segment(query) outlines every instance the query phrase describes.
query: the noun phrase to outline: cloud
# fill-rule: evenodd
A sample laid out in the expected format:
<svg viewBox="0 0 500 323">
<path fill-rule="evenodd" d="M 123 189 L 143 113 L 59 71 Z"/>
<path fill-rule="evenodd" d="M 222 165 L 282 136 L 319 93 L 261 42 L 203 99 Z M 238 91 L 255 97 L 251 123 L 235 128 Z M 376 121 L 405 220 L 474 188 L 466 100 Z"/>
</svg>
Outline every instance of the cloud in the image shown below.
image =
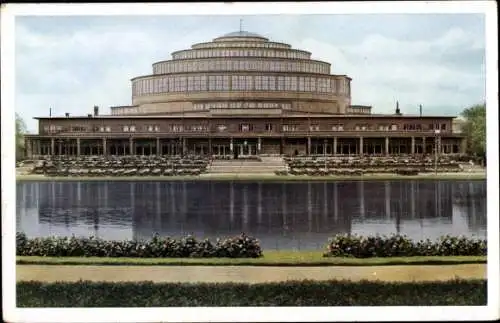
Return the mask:
<svg viewBox="0 0 500 323">
<path fill-rule="evenodd" d="M 373 104 L 375 113 L 393 112 L 396 99 L 404 112 L 418 111 L 418 104 L 423 104 L 428 114 L 457 114 L 467 105 L 483 101 L 485 96 L 484 34 L 466 24 L 448 23 L 445 28 L 439 28 L 439 18 L 433 18 L 433 30 L 424 34 L 420 25 L 408 17 L 400 27 L 408 30 L 407 37 L 401 37 L 401 32 L 391 33 L 398 26 L 377 17 L 376 23 L 369 24 L 351 17 L 335 20 L 336 29 L 321 30 L 322 24 L 329 23 L 328 17 L 280 16 L 245 16 L 245 30 L 257 32 L 275 41 L 280 41 L 311 52 L 313 58 L 331 62 L 333 74 L 346 74 L 352 77 L 352 104 Z M 16 24 L 16 110 L 26 121 L 29 131 L 36 131 L 37 123 L 31 117 L 48 114 L 49 107 L 59 115 L 68 112 L 74 115 L 84 115 L 98 104 L 106 114 L 109 106 L 131 104 L 131 78 L 152 73 L 151 63 L 171 58 L 170 52 L 189 48 L 193 43 L 209 41 L 218 36 L 237 29 L 239 20 L 234 17 L 177 17 L 169 19 L 118 19 L 111 22 L 112 18 L 78 19 L 55 20 L 52 24 L 46 16 L 43 23 L 34 20 Z"/>
<path fill-rule="evenodd" d="M 459 113 L 463 107 L 484 100 L 485 77 L 484 62 L 484 39 L 459 28 L 454 28 L 427 40 L 400 40 L 377 34 L 367 35 L 359 44 L 339 46 L 309 38 L 302 42 L 300 46 L 312 52 L 315 57 L 332 63 L 332 74 L 346 74 L 352 77 L 352 102 L 373 105 L 375 111 L 382 113 L 393 112 L 395 100 L 400 100 L 404 112 L 405 106 L 413 111 L 421 104 L 437 108 L 432 114 L 449 113 Z M 475 61 L 472 70 L 469 65 L 472 56 Z M 447 60 L 452 57 L 452 61 Z"/>
</svg>

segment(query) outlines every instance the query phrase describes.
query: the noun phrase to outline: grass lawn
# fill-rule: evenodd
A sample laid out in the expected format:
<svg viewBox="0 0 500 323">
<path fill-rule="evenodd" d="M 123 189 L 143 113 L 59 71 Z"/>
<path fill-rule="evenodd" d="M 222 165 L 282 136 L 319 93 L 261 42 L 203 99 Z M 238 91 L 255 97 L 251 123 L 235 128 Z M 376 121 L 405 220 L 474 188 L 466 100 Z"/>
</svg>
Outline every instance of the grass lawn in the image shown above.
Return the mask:
<svg viewBox="0 0 500 323">
<path fill-rule="evenodd" d="M 230 181 L 276 181 L 280 182 L 289 181 L 338 181 L 345 180 L 349 181 L 360 180 L 461 180 L 465 179 L 474 180 L 483 180 L 487 178 L 485 173 L 440 173 L 436 174 L 425 174 L 413 176 L 408 176 L 393 174 L 374 174 L 350 176 L 341 175 L 321 176 L 292 175 L 280 176 L 272 174 L 204 174 L 200 176 L 125 176 L 115 177 L 111 176 L 93 177 L 59 177 L 57 176 L 51 177 L 40 175 L 16 175 L 16 181 L 221 181 L 225 180 Z"/>
<path fill-rule="evenodd" d="M 267 251 L 262 258 L 129 258 L 125 257 L 121 258 L 95 257 L 48 257 L 26 256 L 17 256 L 17 265 L 106 265 L 129 266 L 137 265 L 142 266 L 166 266 L 170 265 L 203 266 L 296 266 L 372 266 L 397 265 L 448 265 L 463 264 L 486 263 L 486 256 L 456 256 L 406 257 L 368 258 L 365 259 L 349 258 L 322 257 L 323 251 L 313 251 L 309 252 L 301 251 Z"/>
</svg>

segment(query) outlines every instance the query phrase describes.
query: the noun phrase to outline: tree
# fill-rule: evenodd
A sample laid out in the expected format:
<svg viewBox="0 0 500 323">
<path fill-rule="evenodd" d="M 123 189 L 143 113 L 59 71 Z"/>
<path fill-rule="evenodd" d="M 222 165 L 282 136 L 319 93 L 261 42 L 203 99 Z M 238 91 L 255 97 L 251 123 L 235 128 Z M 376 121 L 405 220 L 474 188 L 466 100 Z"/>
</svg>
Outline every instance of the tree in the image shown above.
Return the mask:
<svg viewBox="0 0 500 323">
<path fill-rule="evenodd" d="M 22 159 L 24 155 L 24 149 L 25 145 L 24 140 L 24 136 L 26 133 L 26 125 L 23 119 L 16 113 L 16 132 L 15 136 L 16 144 L 16 160 Z"/>
<path fill-rule="evenodd" d="M 466 119 L 463 127 L 463 131 L 466 135 L 467 145 L 467 152 L 484 160 L 486 156 L 486 108 L 485 104 L 478 104 L 467 108 L 462 112 L 462 116 Z"/>
</svg>

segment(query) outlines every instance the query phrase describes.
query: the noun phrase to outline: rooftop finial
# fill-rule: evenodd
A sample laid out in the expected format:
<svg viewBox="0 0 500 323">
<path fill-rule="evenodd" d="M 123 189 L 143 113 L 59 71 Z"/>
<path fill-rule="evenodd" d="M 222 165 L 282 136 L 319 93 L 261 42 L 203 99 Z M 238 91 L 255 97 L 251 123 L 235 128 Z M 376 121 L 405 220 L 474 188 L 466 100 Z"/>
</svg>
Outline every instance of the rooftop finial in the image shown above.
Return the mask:
<svg viewBox="0 0 500 323">
<path fill-rule="evenodd" d="M 240 32 L 244 31 L 243 30 L 242 28 L 243 20 L 243 19 L 240 19 Z"/>
</svg>

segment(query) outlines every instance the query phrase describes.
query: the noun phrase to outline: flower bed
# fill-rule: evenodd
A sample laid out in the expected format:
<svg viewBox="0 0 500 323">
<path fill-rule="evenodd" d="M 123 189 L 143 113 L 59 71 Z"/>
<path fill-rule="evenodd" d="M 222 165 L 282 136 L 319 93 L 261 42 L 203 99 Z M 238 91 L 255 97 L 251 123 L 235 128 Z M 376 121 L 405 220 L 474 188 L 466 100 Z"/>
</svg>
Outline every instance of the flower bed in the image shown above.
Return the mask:
<svg viewBox="0 0 500 323">
<path fill-rule="evenodd" d="M 256 258 L 262 256 L 262 251 L 258 240 L 243 234 L 236 237 L 224 239 L 217 239 L 215 244 L 208 240 L 198 240 L 190 235 L 180 239 L 165 238 L 155 235 L 150 241 L 106 241 L 98 238 L 54 237 L 29 239 L 24 233 L 16 233 L 16 256 L 44 256 L 67 257 L 132 257 L 147 258 L 162 257 L 181 258 L 198 257 L 202 258 L 213 257 L 238 258 Z"/>
<path fill-rule="evenodd" d="M 310 157 L 305 158 L 299 157 L 291 158 L 286 156 L 285 161 L 289 168 L 291 174 L 319 176 L 323 174 L 356 175 L 363 173 L 393 173 L 403 175 L 417 175 L 418 173 L 433 172 L 461 172 L 460 165 L 450 156 L 439 158 L 436 165 L 434 159 L 427 156 L 404 156 L 385 157 L 365 156 L 347 157 L 343 156 L 322 158 Z M 355 170 L 355 172 L 349 172 L 349 170 Z"/>
<path fill-rule="evenodd" d="M 74 177 L 81 176 L 89 177 L 110 176 L 162 176 L 185 175 L 199 175 L 205 172 L 209 163 L 208 158 L 204 158 L 197 156 L 188 156 L 183 158 L 177 157 L 153 156 L 131 156 L 67 157 L 60 156 L 49 159 L 41 160 L 36 163 L 33 169 L 33 174 L 41 174 L 49 176 L 70 176 Z"/>
<path fill-rule="evenodd" d="M 487 241 L 479 239 L 472 239 L 464 237 L 443 236 L 436 241 L 422 240 L 417 242 L 410 239 L 403 235 L 361 237 L 357 235 L 340 234 L 330 239 L 327 246 L 327 250 L 324 254 L 324 257 L 352 257 L 359 258 L 382 257 L 400 257 L 423 256 L 483 256 L 487 255 Z"/>
</svg>

